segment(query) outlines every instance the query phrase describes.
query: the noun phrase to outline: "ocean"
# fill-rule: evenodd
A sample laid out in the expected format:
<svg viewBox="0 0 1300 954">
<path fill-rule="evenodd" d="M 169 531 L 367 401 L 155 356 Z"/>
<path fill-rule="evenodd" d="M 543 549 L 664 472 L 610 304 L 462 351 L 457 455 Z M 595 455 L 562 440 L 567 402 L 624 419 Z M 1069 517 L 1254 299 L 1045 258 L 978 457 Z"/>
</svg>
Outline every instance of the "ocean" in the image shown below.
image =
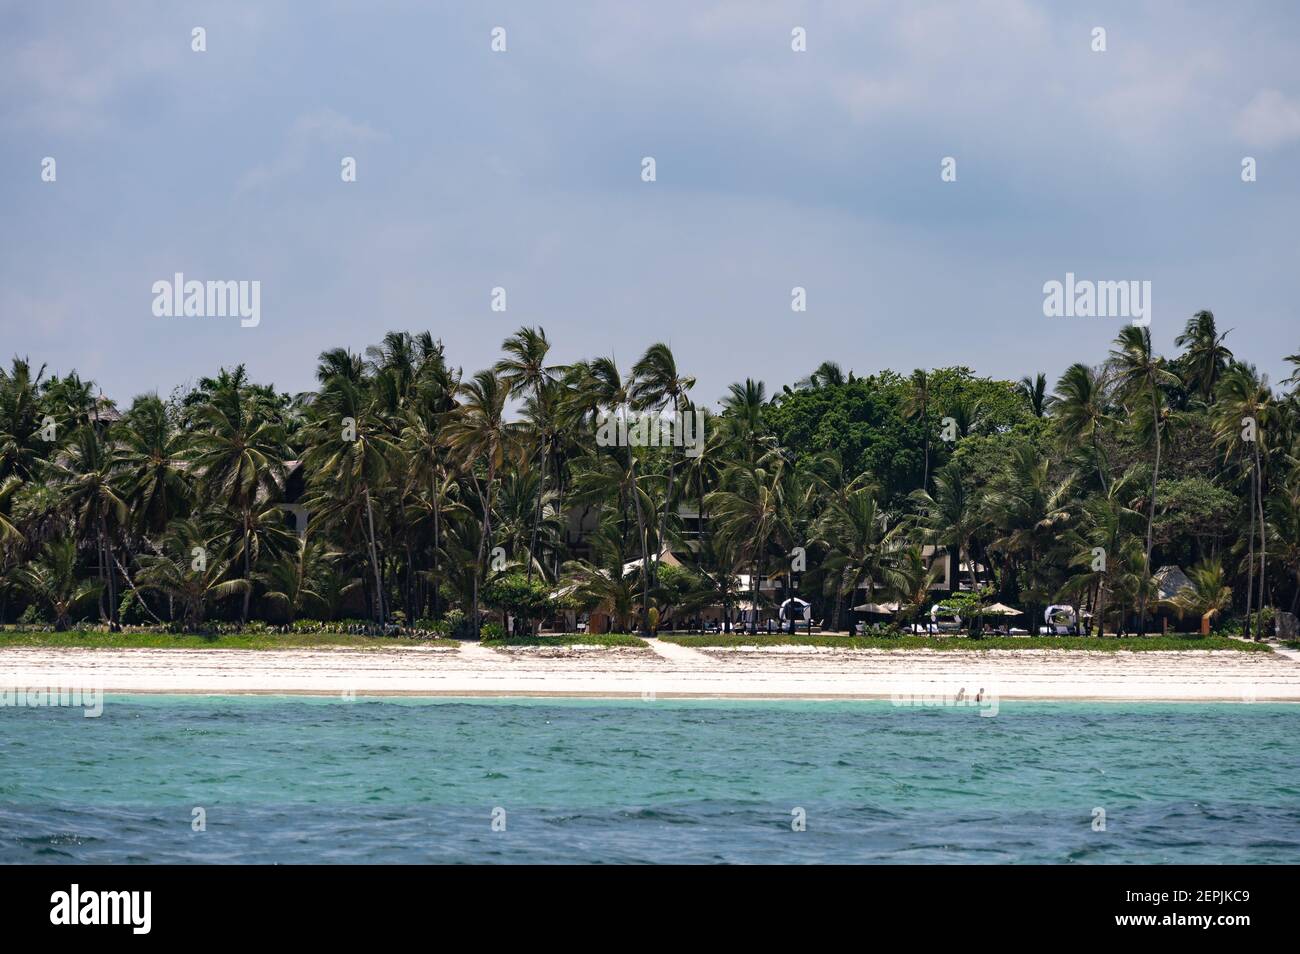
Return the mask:
<svg viewBox="0 0 1300 954">
<path fill-rule="evenodd" d="M 1268 704 L 1002 703 L 992 718 L 975 708 L 896 707 L 889 702 L 489 700 L 367 698 L 108 696 L 99 719 L 74 708 L 0 708 L 0 863 L 1161 863 L 1300 863 L 1300 707 Z"/>
</svg>

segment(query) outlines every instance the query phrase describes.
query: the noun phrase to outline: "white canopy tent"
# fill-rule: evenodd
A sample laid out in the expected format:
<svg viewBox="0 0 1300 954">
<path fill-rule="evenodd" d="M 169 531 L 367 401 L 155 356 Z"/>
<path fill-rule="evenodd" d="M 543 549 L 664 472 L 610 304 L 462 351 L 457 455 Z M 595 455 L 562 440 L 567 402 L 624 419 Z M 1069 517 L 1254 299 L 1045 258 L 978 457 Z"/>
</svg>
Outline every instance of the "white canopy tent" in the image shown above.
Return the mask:
<svg viewBox="0 0 1300 954">
<path fill-rule="evenodd" d="M 790 633 L 794 633 L 797 622 L 811 623 L 811 604 L 807 601 L 797 597 L 792 597 L 781 603 L 779 610 L 779 618 L 782 623 L 782 628 L 787 628 Z"/>
</svg>

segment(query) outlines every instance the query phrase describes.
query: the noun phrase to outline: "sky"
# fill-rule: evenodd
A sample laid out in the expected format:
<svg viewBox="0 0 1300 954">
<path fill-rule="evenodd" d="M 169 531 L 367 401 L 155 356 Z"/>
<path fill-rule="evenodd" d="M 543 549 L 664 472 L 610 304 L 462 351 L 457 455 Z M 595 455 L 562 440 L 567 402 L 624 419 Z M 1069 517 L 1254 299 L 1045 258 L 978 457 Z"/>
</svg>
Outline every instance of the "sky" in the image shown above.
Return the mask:
<svg viewBox="0 0 1300 954">
<path fill-rule="evenodd" d="M 119 404 L 243 363 L 254 378 L 293 393 L 312 387 L 317 353 L 341 345 L 358 352 L 390 330 L 432 331 L 467 375 L 497 360 L 501 341 L 523 324 L 545 327 L 557 362 L 611 354 L 627 369 L 652 342 L 668 342 L 705 403 L 748 376 L 778 391 L 829 359 L 859 373 L 957 365 L 1004 379 L 1102 361 L 1125 318 L 1045 318 L 1043 284 L 1053 280 L 1151 281 L 1151 335 L 1164 353 L 1195 310 L 1213 309 L 1235 352 L 1279 381 L 1300 344 L 1294 287 L 1300 250 L 1300 7 L 1290 3 L 882 2 L 315 2 L 0 2 L 0 361 L 15 355 L 93 379 Z M 187 279 L 260 282 L 260 324 L 243 328 L 237 318 L 155 317 L 153 284 L 181 272 Z M 793 287 L 806 288 L 807 311 L 791 311 Z M 356 181 L 342 181 L 342 157 L 356 159 Z M 1257 181 L 1242 182 L 1242 158 L 1255 159 Z M 956 181 L 940 177 L 944 157 L 956 159 Z M 491 310 L 495 287 L 506 289 L 506 311 Z M 655 182 L 642 181 L 645 156 L 655 158 Z M 792 50 L 794 28 L 805 30 L 806 51 Z M 505 51 L 492 50 L 494 28 L 505 29 Z M 206 51 L 192 50 L 196 27 L 205 30 Z M 55 159 L 55 181 L 42 180 L 45 158 Z"/>
</svg>

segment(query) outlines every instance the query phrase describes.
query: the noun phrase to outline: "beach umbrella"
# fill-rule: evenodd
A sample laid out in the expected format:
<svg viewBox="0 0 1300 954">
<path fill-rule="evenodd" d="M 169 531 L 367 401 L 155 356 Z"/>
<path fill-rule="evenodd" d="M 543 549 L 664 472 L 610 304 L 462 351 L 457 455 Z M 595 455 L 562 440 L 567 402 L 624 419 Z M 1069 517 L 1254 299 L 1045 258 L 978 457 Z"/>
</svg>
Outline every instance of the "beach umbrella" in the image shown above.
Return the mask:
<svg viewBox="0 0 1300 954">
<path fill-rule="evenodd" d="M 867 603 L 852 607 L 852 612 L 865 613 L 890 614 L 897 612 L 899 608 L 899 603 Z"/>
<path fill-rule="evenodd" d="M 996 615 L 1013 616 L 1022 615 L 1022 611 L 999 602 L 985 607 L 980 611 L 985 615 Z"/>
</svg>

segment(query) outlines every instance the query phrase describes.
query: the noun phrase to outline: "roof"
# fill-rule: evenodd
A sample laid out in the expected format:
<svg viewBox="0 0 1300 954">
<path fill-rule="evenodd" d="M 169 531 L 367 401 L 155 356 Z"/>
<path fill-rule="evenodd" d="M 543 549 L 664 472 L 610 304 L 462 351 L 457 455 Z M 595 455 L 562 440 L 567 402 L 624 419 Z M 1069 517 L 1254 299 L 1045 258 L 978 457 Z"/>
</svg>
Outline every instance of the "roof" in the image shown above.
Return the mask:
<svg viewBox="0 0 1300 954">
<path fill-rule="evenodd" d="M 651 564 L 661 562 L 665 565 L 672 566 L 681 566 L 680 562 L 672 553 L 670 549 L 666 548 L 660 554 L 651 556 L 650 559 Z M 622 568 L 622 573 L 624 576 L 641 566 L 643 560 L 637 559 L 624 564 Z"/>
<path fill-rule="evenodd" d="M 1157 598 L 1163 600 L 1171 599 L 1184 588 L 1192 586 L 1192 582 L 1178 565 L 1167 565 L 1156 571 L 1154 577 L 1157 587 Z"/>
</svg>

